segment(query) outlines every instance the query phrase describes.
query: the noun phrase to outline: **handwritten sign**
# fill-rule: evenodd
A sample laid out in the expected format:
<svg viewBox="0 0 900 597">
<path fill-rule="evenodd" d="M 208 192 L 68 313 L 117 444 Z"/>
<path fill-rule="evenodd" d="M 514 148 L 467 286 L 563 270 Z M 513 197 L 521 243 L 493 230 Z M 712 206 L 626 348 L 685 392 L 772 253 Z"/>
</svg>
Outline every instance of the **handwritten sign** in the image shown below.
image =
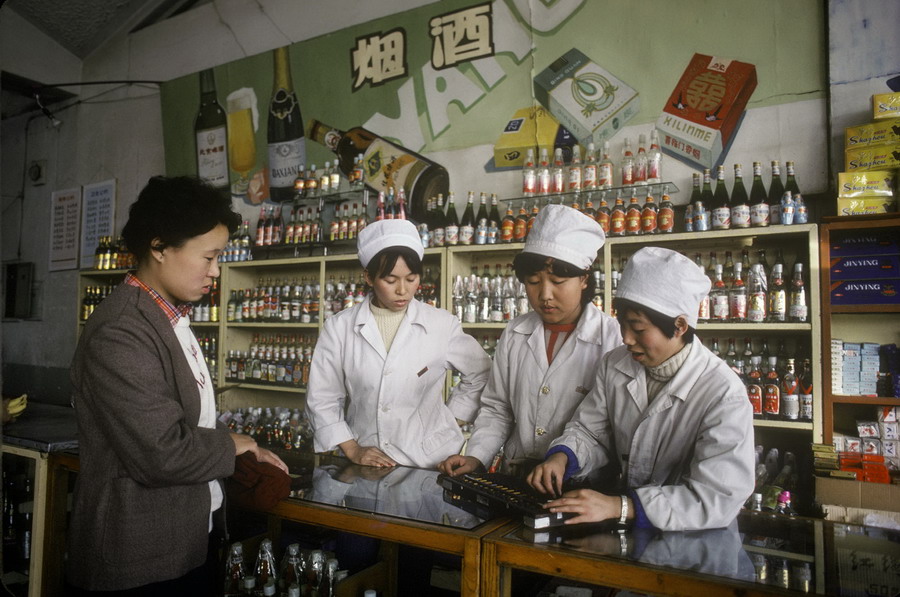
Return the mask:
<svg viewBox="0 0 900 597">
<path fill-rule="evenodd" d="M 81 216 L 81 250 L 80 265 L 81 269 L 94 267 L 95 252 L 101 236 L 113 236 L 113 230 L 115 210 L 116 181 L 114 179 L 106 181 L 83 186 L 83 208 Z"/>
<path fill-rule="evenodd" d="M 79 218 L 81 211 L 81 203 L 82 197 L 80 188 L 54 191 L 51 196 L 51 210 L 50 253 L 48 271 L 54 271 L 78 268 L 78 252 Z"/>
</svg>

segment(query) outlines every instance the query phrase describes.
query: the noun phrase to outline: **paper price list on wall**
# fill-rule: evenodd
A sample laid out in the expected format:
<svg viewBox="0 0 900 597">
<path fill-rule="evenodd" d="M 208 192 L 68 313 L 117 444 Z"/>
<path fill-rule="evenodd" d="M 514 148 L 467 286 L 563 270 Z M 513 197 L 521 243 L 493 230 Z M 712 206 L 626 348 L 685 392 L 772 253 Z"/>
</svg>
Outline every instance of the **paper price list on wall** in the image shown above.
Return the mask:
<svg viewBox="0 0 900 597">
<path fill-rule="evenodd" d="M 79 221 L 81 214 L 81 189 L 70 189 L 52 193 L 50 248 L 50 257 L 49 270 L 52 271 L 77 268 L 78 251 Z"/>
</svg>

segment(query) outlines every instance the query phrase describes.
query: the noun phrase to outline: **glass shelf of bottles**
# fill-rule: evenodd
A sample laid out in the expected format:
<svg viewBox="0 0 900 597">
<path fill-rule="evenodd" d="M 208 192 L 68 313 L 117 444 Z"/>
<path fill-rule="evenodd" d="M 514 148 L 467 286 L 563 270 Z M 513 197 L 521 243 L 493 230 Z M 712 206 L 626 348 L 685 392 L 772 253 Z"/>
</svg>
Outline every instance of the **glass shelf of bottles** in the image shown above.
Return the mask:
<svg viewBox="0 0 900 597">
<path fill-rule="evenodd" d="M 227 380 L 223 390 L 242 388 L 240 389 L 253 389 L 292 393 L 298 393 L 305 394 L 307 388 L 290 385 L 286 385 L 274 383 L 255 383 L 251 381 L 236 382 L 232 380 Z"/>
<path fill-rule="evenodd" d="M 319 324 L 316 322 L 305 323 L 289 322 L 278 320 L 260 320 L 256 321 L 248 321 L 236 322 L 228 321 L 228 328 L 247 328 L 274 327 L 292 329 L 317 329 Z"/>
<path fill-rule="evenodd" d="M 744 332 L 750 333 L 755 331 L 778 332 L 807 332 L 811 330 L 812 323 L 790 323 L 784 322 L 758 323 L 736 322 L 731 323 L 727 322 L 720 323 L 698 323 L 697 330 L 699 332 L 725 331 Z"/>
<path fill-rule="evenodd" d="M 601 197 L 605 198 L 609 203 L 614 202 L 616 197 L 620 196 L 626 201 L 633 195 L 643 202 L 649 192 L 658 203 L 664 193 L 670 194 L 680 191 L 675 183 L 668 181 L 650 183 L 610 187 L 555 193 L 526 195 L 499 199 L 510 205 L 523 202 L 527 204 L 539 201 L 539 205 L 554 204 L 571 205 L 575 203 L 583 210 L 588 199 L 592 201 L 595 209 L 599 207 L 599 201 Z"/>
<path fill-rule="evenodd" d="M 726 230 L 713 230 L 701 232 L 676 232 L 668 234 L 658 234 L 652 235 L 654 241 L 677 242 L 691 240 L 691 248 L 699 250 L 704 247 L 700 244 L 703 240 L 719 243 L 724 240 L 751 237 L 762 237 L 772 235 L 782 236 L 788 234 L 802 236 L 808 234 L 810 230 L 816 229 L 816 224 L 800 224 L 784 225 L 778 224 L 763 227 L 733 228 Z M 631 236 L 610 236 L 607 240 L 612 240 L 616 244 L 646 243 L 649 235 L 633 235 Z"/>
<path fill-rule="evenodd" d="M 792 429 L 802 431 L 809 431 L 813 429 L 813 423 L 805 421 L 795 422 L 797 421 L 758 419 L 754 419 L 753 423 L 755 427 L 765 427 L 785 429 Z"/>
</svg>

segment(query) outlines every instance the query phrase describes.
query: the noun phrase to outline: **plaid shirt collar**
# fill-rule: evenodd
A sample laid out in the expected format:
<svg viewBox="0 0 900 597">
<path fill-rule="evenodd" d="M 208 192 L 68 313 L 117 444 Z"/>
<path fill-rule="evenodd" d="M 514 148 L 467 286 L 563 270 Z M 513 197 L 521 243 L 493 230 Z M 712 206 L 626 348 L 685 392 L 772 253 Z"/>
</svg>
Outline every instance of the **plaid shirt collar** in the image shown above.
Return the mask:
<svg viewBox="0 0 900 597">
<path fill-rule="evenodd" d="M 192 309 L 192 303 L 185 303 L 177 307 L 174 306 L 152 288 L 147 285 L 131 272 L 128 272 L 123 283 L 140 288 L 147 292 L 160 307 L 168 318 L 174 328 L 181 317 L 188 317 Z"/>
</svg>

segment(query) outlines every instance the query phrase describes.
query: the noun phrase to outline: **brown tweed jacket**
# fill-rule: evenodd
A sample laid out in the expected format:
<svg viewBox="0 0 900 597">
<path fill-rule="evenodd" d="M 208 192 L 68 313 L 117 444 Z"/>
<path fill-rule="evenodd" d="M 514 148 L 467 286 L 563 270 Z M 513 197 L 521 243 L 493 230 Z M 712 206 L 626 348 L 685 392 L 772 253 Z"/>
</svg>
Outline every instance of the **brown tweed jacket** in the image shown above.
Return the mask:
<svg viewBox="0 0 900 597">
<path fill-rule="evenodd" d="M 74 506 L 68 536 L 68 579 L 73 585 L 90 590 L 119 590 L 179 577 L 204 563 L 208 546 L 209 481 L 233 474 L 236 453 L 227 429 L 199 429 L 200 396 L 195 379 L 173 329 L 162 310 L 144 290 L 121 284 L 98 306 L 86 324 L 75 352 L 71 369 L 79 437 L 80 473 L 76 482 Z"/>
</svg>

